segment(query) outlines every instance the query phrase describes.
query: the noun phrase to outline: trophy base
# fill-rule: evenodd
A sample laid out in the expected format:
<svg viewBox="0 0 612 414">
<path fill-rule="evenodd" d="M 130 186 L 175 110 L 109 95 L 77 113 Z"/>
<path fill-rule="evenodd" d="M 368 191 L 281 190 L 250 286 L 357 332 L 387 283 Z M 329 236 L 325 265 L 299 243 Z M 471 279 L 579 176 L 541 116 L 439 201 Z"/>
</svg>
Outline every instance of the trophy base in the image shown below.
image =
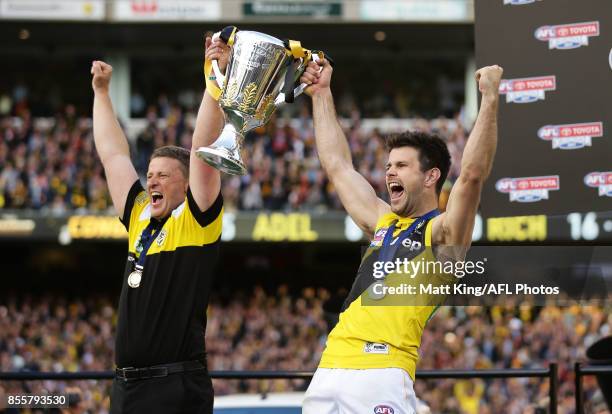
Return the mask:
<svg viewBox="0 0 612 414">
<path fill-rule="evenodd" d="M 225 148 L 215 147 L 201 147 L 196 151 L 196 155 L 205 162 L 211 166 L 227 174 L 234 175 L 246 175 L 247 171 L 246 166 L 238 159 L 233 154 L 233 153 Z"/>
</svg>

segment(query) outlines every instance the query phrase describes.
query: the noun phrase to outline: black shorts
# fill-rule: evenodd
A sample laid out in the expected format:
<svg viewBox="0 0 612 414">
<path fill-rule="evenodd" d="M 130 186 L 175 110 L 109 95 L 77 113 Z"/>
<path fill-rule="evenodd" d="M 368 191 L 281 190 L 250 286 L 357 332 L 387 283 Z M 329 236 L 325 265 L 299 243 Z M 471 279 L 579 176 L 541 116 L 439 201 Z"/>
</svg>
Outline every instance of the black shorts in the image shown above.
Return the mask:
<svg viewBox="0 0 612 414">
<path fill-rule="evenodd" d="M 132 380 L 126 381 L 120 378 L 114 378 L 112 390 L 110 414 L 138 414 L 142 413 L 179 414 L 213 414 L 213 407 L 214 393 L 211 380 L 206 370 L 170 374 L 166 377 Z"/>
</svg>

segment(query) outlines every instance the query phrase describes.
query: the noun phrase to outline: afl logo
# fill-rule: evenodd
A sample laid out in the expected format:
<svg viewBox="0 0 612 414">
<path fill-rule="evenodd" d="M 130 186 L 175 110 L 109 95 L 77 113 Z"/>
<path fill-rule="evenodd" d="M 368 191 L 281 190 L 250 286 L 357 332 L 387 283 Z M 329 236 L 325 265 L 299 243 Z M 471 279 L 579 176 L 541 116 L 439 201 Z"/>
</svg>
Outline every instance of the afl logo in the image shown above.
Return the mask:
<svg viewBox="0 0 612 414">
<path fill-rule="evenodd" d="M 542 26 L 537 29 L 534 34 L 535 38 L 541 41 L 547 41 L 549 44 L 549 49 L 574 49 L 583 46 L 588 46 L 590 37 L 600 36 L 600 28 L 599 21 L 593 21 L 591 22 L 585 22 L 551 26 Z"/>
<path fill-rule="evenodd" d="M 563 149 L 570 150 L 583 148 L 587 146 L 591 146 L 593 137 L 603 137 L 603 122 L 591 122 L 589 123 L 566 124 L 560 125 L 548 125 L 541 127 L 538 131 L 538 137 L 543 140 L 552 142 L 552 149 Z"/>
<path fill-rule="evenodd" d="M 500 83 L 499 92 L 502 95 L 506 95 L 506 103 L 529 103 L 545 99 L 545 93 L 548 91 L 556 91 L 556 76 L 552 75 L 535 77 L 508 79 L 502 79 Z"/>
<path fill-rule="evenodd" d="M 589 187 L 594 188 L 598 188 L 598 195 L 604 197 L 602 196 L 612 197 L 612 171 L 608 171 L 606 172 L 592 172 L 588 174 L 584 177 L 584 184 Z"/>
<path fill-rule="evenodd" d="M 391 407 L 387 405 L 379 405 L 374 408 L 374 414 L 394 414 L 394 409 Z"/>
<path fill-rule="evenodd" d="M 549 191 L 556 191 L 560 189 L 560 182 L 558 174 L 549 176 L 532 177 L 510 178 L 504 178 L 497 181 L 495 186 L 497 191 L 501 193 L 508 193 L 510 198 L 510 202 L 535 202 L 549 199 Z"/>
</svg>

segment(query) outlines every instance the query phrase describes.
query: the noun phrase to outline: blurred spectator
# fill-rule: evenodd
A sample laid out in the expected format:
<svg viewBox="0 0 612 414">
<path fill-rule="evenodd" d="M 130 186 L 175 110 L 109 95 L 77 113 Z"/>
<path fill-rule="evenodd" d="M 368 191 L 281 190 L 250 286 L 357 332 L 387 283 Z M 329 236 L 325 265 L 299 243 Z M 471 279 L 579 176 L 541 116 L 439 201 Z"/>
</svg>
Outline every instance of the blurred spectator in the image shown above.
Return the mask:
<svg viewBox="0 0 612 414">
<path fill-rule="evenodd" d="M 559 361 L 559 414 L 574 414 L 573 361 L 584 358 L 588 344 L 609 332 L 612 321 L 611 310 L 593 306 L 537 307 L 522 303 L 490 307 L 442 307 L 427 325 L 420 349 L 421 357 L 418 369 L 542 368 L 552 361 Z M 317 365 L 328 333 L 324 303 L 339 300 L 324 289 L 306 288 L 298 296 L 292 296 L 284 284 L 272 293 L 257 287 L 248 294 L 237 292 L 225 299 L 215 298 L 208 309 L 207 355 L 209 370 L 313 370 Z M 49 295 L 41 297 L 5 297 L 0 300 L 0 371 L 101 371 L 113 368 L 114 331 L 116 324 L 115 306 L 109 297 L 93 296 L 70 300 Z M 480 380 L 418 380 L 415 384 L 416 395 L 429 404 L 433 412 L 462 413 L 510 413 L 541 412 L 537 408 L 546 407 L 548 395 L 548 381 L 537 378 L 513 378 Z M 69 385 L 80 389 L 80 407 L 90 412 L 101 413 L 108 408 L 109 382 L 76 381 L 69 384 L 58 381 L 0 382 L 0 393 L 67 392 Z M 304 381 L 214 380 L 216 395 L 242 392 L 274 392 L 306 389 Z M 601 396 L 594 377 L 583 377 L 587 414 L 601 410 Z"/>
<path fill-rule="evenodd" d="M 77 117 L 75 106 L 68 105 L 51 120 L 33 120 L 26 109 L 16 118 L 0 117 L 0 204 L 3 208 L 44 210 L 54 214 L 62 214 L 75 210 L 105 213 L 112 212 L 110 198 L 104 184 L 104 172 L 95 153 L 90 119 Z M 302 107 L 298 117 L 293 120 L 275 117 L 268 124 L 249 133 L 245 141 L 245 159 L 249 175 L 242 177 L 223 176 L 223 190 L 227 210 L 285 210 L 342 209 L 337 195 L 321 169 L 316 152 L 314 134 L 308 108 Z M 135 134 L 131 152 L 141 179 L 145 177 L 150 156 L 154 148 L 165 145 L 179 145 L 190 148 L 195 113 L 184 111 L 164 95 L 160 95 L 157 105 L 147 108 L 144 128 Z M 355 168 L 368 180 L 383 199 L 387 198 L 384 167 L 387 155 L 384 146 L 384 136 L 378 129 L 364 130 L 358 112 L 353 111 L 345 130 L 352 153 Z M 441 118 L 430 121 L 418 118 L 414 122 L 415 128 L 436 132 L 447 141 L 453 162 L 442 200 L 459 173 L 462 152 L 467 139 L 467 132 L 458 117 L 452 120 Z"/>
</svg>

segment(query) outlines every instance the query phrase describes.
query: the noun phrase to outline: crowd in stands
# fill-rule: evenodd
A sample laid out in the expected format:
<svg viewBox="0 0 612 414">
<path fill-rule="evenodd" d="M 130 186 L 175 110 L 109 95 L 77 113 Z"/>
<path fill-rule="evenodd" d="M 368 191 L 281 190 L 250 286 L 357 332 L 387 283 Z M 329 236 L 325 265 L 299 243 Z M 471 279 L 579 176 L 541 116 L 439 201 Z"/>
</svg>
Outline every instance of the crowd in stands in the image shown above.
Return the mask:
<svg viewBox="0 0 612 414">
<path fill-rule="evenodd" d="M 574 414 L 573 362 L 584 358 L 586 348 L 598 338 L 611 334 L 612 311 L 599 307 L 537 307 L 526 305 L 502 307 L 442 307 L 427 325 L 422 342 L 419 369 L 537 368 L 557 359 L 560 363 L 559 414 Z M 34 119 L 26 104 L 11 106 L 0 96 L 0 209 L 32 209 L 52 216 L 72 212 L 112 213 L 112 206 L 106 186 L 103 169 L 95 151 L 90 118 L 81 116 L 75 106 L 68 105 L 50 119 Z M 260 288 L 222 300 L 213 300 L 208 311 L 207 348 L 209 370 L 282 370 L 315 369 L 324 346 L 328 327 L 323 305 L 332 295 L 324 289 L 306 288 L 296 297 L 284 285 L 270 293 Z M 59 297 L 10 297 L 0 298 L 0 371 L 101 371 L 113 368 L 114 333 L 116 322 L 115 299 L 100 295 L 71 300 Z M 245 177 L 223 176 L 223 194 L 227 210 L 331 210 L 342 209 L 335 191 L 322 171 L 317 157 L 309 107 L 303 103 L 294 107 L 290 117 L 280 113 L 269 124 L 250 133 L 246 140 L 245 160 L 250 172 Z M 520 378 L 485 380 L 417 380 L 415 393 L 430 406 L 433 413 L 469 414 L 536 413 L 547 404 L 548 382 L 541 379 Z M 138 171 L 143 178 L 153 149 L 167 144 L 190 148 L 197 105 L 182 106 L 163 99 L 152 107 L 143 106 L 144 128 L 130 132 L 131 154 Z M 344 96 L 337 103 L 355 166 L 384 198 L 385 133 L 365 126 L 363 114 Z M 83 413 L 107 413 L 110 381 L 27 381 L 0 381 L 0 402 L 4 394 L 79 391 Z M 413 119 L 413 128 L 435 132 L 446 140 L 453 160 L 446 190 L 457 177 L 469 127 L 459 115 L 452 119 Z M 259 381 L 214 380 L 216 395 L 246 392 L 305 390 L 308 384 L 304 380 Z M 594 377 L 584 377 L 586 400 L 598 401 L 598 389 Z M 602 414 L 593 403 L 586 412 Z"/>
<path fill-rule="evenodd" d="M 419 369 L 542 368 L 550 361 L 559 361 L 559 414 L 574 414 L 573 361 L 584 360 L 586 347 L 599 338 L 610 334 L 612 319 L 610 309 L 595 306 L 545 307 L 511 304 L 507 306 L 479 307 L 441 307 L 428 324 L 421 343 Z M 294 296 L 282 285 L 273 292 L 260 288 L 225 299 L 214 298 L 208 310 L 207 353 L 209 370 L 292 370 L 316 368 L 325 343 L 328 326 L 323 304 L 331 298 L 326 289 L 307 288 Z M 48 295 L 40 297 L 12 297 L 0 299 L 0 371 L 48 371 L 107 370 L 113 368 L 113 352 L 116 317 L 114 300 L 104 296 L 70 299 Z M 416 380 L 416 395 L 429 405 L 432 413 L 473 414 L 513 414 L 546 412 L 541 409 L 547 406 L 548 381 L 538 378 L 481 380 Z M 0 382 L 0 394 L 22 394 L 26 392 L 65 392 L 68 386 L 80 390 L 83 413 L 107 413 L 110 381 L 81 381 L 68 383 L 55 381 Z M 214 380 L 216 395 L 244 392 L 269 392 L 306 389 L 307 383 L 301 380 L 256 381 Z M 586 413 L 607 413 L 594 378 L 584 377 Z"/>
<path fill-rule="evenodd" d="M 98 213 L 113 212 L 104 177 L 104 172 L 94 147 L 91 118 L 79 116 L 74 105 L 68 105 L 52 118 L 41 119 L 32 117 L 26 105 L 10 115 L 0 116 L 0 208 L 37 210 L 49 214 L 59 215 L 77 210 Z M 317 157 L 310 111 L 306 101 L 302 100 L 294 117 L 280 114 L 265 126 L 251 132 L 247 135 L 244 156 L 249 172 L 245 177 L 223 175 L 223 192 L 227 210 L 286 210 L 341 209 L 337 194 L 322 171 Z M 179 105 L 167 102 L 150 108 L 146 113 L 144 127 L 136 131 L 129 131 L 132 158 L 141 177 L 145 177 L 149 158 L 154 148 L 165 145 L 177 145 L 190 148 L 196 111 L 185 110 Z M 348 104 L 342 113 L 347 115 L 343 124 L 351 148 L 355 168 L 362 173 L 382 197 L 386 197 L 384 166 L 386 162 L 383 133 L 375 128 L 365 128 L 359 112 Z M 436 132 L 447 141 L 453 160 L 453 164 L 448 181 L 449 186 L 458 175 L 462 151 L 467 139 L 467 129 L 458 115 L 455 119 L 413 119 L 413 128 Z"/>
</svg>

